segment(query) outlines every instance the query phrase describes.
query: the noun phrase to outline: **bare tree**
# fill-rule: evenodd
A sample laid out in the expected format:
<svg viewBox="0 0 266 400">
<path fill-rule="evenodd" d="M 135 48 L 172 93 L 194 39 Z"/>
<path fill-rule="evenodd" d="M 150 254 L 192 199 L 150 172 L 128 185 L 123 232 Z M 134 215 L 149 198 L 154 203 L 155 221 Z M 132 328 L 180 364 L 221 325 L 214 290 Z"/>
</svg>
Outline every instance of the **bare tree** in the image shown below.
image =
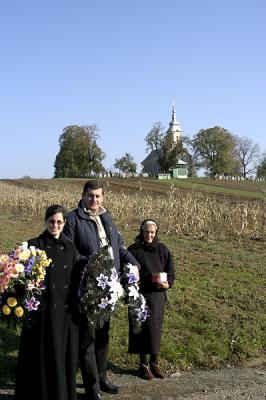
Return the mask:
<svg viewBox="0 0 266 400">
<path fill-rule="evenodd" d="M 240 168 L 241 174 L 245 179 L 248 174 L 255 172 L 259 163 L 260 153 L 260 149 L 258 144 L 254 144 L 252 140 L 246 137 L 241 137 L 235 136 L 236 142 L 236 160 Z"/>
</svg>

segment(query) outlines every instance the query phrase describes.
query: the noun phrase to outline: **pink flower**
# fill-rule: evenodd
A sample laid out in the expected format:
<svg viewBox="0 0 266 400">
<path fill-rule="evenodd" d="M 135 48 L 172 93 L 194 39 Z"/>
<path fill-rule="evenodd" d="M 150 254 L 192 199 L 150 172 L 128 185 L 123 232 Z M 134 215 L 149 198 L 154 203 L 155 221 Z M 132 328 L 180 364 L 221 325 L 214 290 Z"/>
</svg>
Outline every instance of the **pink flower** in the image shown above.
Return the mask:
<svg viewBox="0 0 266 400">
<path fill-rule="evenodd" d="M 25 308 L 29 311 L 37 310 L 38 309 L 38 305 L 41 303 L 38 301 L 33 297 L 29 298 L 31 299 L 25 301 Z"/>
</svg>

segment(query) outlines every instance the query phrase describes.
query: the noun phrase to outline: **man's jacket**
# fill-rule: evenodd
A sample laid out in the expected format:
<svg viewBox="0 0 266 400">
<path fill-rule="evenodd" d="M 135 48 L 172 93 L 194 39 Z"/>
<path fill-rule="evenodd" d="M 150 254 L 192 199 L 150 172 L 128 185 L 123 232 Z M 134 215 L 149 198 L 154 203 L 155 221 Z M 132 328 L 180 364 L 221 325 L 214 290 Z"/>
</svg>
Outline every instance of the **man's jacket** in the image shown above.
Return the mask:
<svg viewBox="0 0 266 400">
<path fill-rule="evenodd" d="M 64 234 L 74 242 L 79 254 L 88 261 L 91 255 L 99 250 L 101 247 L 100 239 L 95 221 L 90 218 L 89 214 L 84 211 L 82 199 L 77 208 L 68 214 L 66 223 L 64 229 Z M 106 211 L 100 215 L 101 220 L 105 230 L 109 245 L 112 246 L 115 264 L 117 270 L 120 271 L 120 265 L 128 263 L 139 266 L 139 264 L 130 252 L 125 247 L 121 236 L 109 213 Z"/>
</svg>

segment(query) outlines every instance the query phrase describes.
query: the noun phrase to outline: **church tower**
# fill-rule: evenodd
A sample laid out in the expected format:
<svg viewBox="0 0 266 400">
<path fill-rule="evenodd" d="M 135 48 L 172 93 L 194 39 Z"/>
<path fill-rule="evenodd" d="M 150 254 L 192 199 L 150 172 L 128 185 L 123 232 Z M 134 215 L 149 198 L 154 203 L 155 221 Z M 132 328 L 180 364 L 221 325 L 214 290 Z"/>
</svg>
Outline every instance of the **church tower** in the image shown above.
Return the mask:
<svg viewBox="0 0 266 400">
<path fill-rule="evenodd" d="M 175 105 L 173 101 L 172 114 L 172 119 L 170 123 L 169 122 L 169 127 L 167 131 L 168 134 L 172 136 L 172 140 L 174 144 L 175 143 L 181 138 L 183 132 L 181 128 L 180 124 L 176 119 L 176 114 Z"/>
</svg>

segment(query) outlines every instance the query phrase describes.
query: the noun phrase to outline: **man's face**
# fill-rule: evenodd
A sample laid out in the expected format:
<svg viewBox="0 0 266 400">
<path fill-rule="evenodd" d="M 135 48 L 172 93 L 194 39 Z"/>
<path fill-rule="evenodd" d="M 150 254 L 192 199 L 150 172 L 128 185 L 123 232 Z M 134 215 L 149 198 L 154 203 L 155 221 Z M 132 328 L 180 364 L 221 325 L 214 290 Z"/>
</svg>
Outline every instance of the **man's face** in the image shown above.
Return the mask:
<svg viewBox="0 0 266 400">
<path fill-rule="evenodd" d="M 82 197 L 85 207 L 91 211 L 94 214 L 98 212 L 103 202 L 103 192 L 102 188 L 98 188 L 100 189 L 90 189 L 85 192 Z"/>
</svg>

